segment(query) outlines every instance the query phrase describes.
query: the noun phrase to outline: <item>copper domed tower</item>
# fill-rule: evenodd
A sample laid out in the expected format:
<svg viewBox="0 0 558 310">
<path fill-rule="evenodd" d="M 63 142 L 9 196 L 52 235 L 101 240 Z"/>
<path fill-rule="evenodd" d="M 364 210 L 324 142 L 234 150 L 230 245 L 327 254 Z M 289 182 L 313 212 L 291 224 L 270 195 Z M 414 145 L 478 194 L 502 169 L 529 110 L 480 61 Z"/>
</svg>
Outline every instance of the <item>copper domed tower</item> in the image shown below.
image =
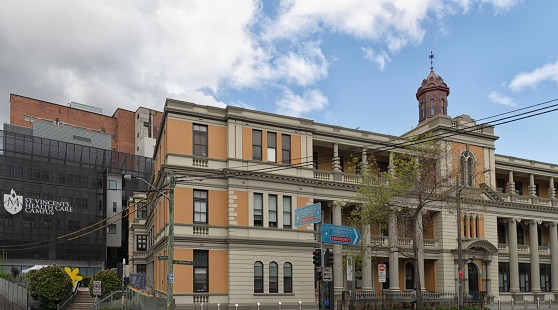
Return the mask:
<svg viewBox="0 0 558 310">
<path fill-rule="evenodd" d="M 451 93 L 449 88 L 440 76 L 435 73 L 432 64 L 432 59 L 434 56 L 431 51 L 430 57 L 431 61 L 430 73 L 422 82 L 421 87 L 418 88 L 416 95 L 418 101 L 419 115 L 419 125 L 438 115 L 447 115 L 447 105 L 448 107 L 447 96 Z"/>
</svg>

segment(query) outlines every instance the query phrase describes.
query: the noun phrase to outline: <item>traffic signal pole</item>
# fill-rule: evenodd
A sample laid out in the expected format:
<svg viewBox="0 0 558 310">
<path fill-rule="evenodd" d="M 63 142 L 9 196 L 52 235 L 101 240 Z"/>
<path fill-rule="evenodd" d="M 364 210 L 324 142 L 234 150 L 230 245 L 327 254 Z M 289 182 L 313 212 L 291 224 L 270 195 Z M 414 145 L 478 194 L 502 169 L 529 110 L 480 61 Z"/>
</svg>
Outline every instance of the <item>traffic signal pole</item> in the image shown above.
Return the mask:
<svg viewBox="0 0 558 310">
<path fill-rule="evenodd" d="M 321 310 L 325 310 L 325 282 L 323 281 L 324 269 L 324 254 L 325 256 L 324 245 L 322 235 L 322 225 L 324 216 L 324 212 L 322 210 L 321 212 L 321 220 L 318 226 L 319 232 L 318 230 L 318 235 L 320 242 L 320 246 L 321 250 L 320 253 L 320 257 L 321 265 L 320 263 L 321 278 L 319 279 L 320 283 L 320 296 Z"/>
</svg>

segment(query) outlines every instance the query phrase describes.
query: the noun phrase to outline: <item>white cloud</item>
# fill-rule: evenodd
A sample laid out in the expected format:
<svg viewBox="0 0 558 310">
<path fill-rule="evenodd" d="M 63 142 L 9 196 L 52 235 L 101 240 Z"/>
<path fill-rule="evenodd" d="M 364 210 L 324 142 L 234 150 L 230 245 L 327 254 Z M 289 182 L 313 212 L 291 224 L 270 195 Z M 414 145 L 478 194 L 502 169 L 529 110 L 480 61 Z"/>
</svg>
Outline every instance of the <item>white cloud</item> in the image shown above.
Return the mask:
<svg viewBox="0 0 558 310">
<path fill-rule="evenodd" d="M 180 100 L 186 101 L 198 104 L 218 107 L 223 108 L 227 106 L 227 104 L 223 102 L 216 100 L 213 96 L 205 94 L 204 92 L 200 91 L 189 91 L 184 94 Z"/>
<path fill-rule="evenodd" d="M 491 91 L 488 96 L 489 100 L 497 104 L 503 105 L 511 107 L 515 107 L 518 106 L 514 103 L 512 99 L 502 94 L 495 91 Z"/>
<path fill-rule="evenodd" d="M 530 72 L 522 72 L 515 76 L 509 85 L 509 88 L 514 91 L 520 91 L 527 87 L 536 87 L 540 83 L 547 80 L 552 80 L 558 83 L 558 60 L 554 63 L 549 63 L 537 68 Z"/>
<path fill-rule="evenodd" d="M 297 117 L 310 112 L 320 111 L 324 109 L 328 102 L 327 98 L 318 90 L 308 90 L 304 92 L 302 96 L 295 95 L 290 89 L 284 89 L 281 97 L 277 103 L 277 113 L 293 116 Z"/>
<path fill-rule="evenodd" d="M 392 60 L 391 59 L 385 50 L 379 53 L 375 53 L 373 49 L 365 47 L 362 47 L 361 49 L 364 55 L 364 58 L 371 62 L 375 63 L 378 65 L 378 69 L 382 72 L 385 68 L 386 62 L 390 62 Z"/>
</svg>

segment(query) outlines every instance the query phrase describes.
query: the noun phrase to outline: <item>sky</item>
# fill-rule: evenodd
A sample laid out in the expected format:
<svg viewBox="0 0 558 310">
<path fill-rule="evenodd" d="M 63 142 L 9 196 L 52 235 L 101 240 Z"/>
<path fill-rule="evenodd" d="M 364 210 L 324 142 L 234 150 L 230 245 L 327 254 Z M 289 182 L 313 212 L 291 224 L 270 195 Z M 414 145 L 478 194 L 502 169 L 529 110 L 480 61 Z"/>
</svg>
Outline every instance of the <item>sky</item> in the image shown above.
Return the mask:
<svg viewBox="0 0 558 310">
<path fill-rule="evenodd" d="M 311 0 L 259 1 L 252 0 L 118 1 L 107 0 L 89 1 L 63 0 L 39 1 L 19 0 L 0 3 L 0 123 L 9 122 L 9 93 L 65 105 L 73 101 L 101 108 L 104 115 L 112 115 L 117 108 L 135 111 L 140 105 L 162 111 L 167 98 L 221 107 L 229 105 L 309 119 L 322 123 L 399 136 L 418 124 L 418 104 L 415 94 L 422 81 L 430 72 L 430 51 L 434 54 L 433 67 L 449 87 L 448 116 L 467 114 L 480 123 L 496 120 L 490 117 L 552 100 L 547 106 L 558 102 L 558 78 L 558 1 L 552 0 L 355 0 L 333 1 Z M 558 119 L 558 111 L 496 126 L 496 154 L 558 164 L 558 146 L 553 125 Z"/>
</svg>

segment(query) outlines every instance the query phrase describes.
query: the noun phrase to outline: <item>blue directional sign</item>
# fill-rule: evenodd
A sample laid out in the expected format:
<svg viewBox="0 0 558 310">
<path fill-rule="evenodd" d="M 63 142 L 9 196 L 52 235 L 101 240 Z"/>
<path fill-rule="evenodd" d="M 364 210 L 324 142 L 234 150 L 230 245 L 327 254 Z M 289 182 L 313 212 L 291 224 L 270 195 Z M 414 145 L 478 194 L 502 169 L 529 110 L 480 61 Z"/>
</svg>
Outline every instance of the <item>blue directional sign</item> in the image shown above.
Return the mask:
<svg viewBox="0 0 558 310">
<path fill-rule="evenodd" d="M 360 233 L 358 229 L 354 227 L 329 224 L 322 224 L 322 231 L 321 231 L 323 243 L 330 243 L 337 244 L 350 245 L 355 246 L 359 244 L 361 237 Z"/>
<path fill-rule="evenodd" d="M 321 203 L 318 202 L 301 208 L 295 209 L 295 227 L 316 223 L 321 222 Z"/>
</svg>

